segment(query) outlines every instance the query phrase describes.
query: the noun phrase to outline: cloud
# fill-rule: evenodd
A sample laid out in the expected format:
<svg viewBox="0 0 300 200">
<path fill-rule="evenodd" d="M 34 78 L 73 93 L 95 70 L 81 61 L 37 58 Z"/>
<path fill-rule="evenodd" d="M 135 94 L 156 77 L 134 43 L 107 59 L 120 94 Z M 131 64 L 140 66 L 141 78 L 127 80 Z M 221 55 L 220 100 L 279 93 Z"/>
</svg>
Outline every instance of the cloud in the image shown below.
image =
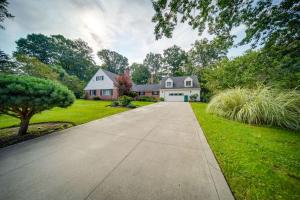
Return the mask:
<svg viewBox="0 0 300 200">
<path fill-rule="evenodd" d="M 50 0 L 38 0 L 40 1 L 30 0 L 23 1 L 15 0 L 11 0 L 9 7 L 12 14 L 16 16 L 14 20 L 5 20 L 6 31 L 0 30 L 0 48 L 10 53 L 15 49 L 15 45 L 14 41 L 31 33 L 42 33 L 47 35 L 56 34 L 61 34 L 68 38 L 73 39 L 80 38 L 87 42 L 92 47 L 94 54 L 98 51 L 105 48 L 119 52 L 128 58 L 130 63 L 135 62 L 142 62 L 146 54 L 150 52 L 161 53 L 167 48 L 175 44 L 186 50 L 190 49 L 191 44 L 197 39 L 200 39 L 196 30 L 192 30 L 190 26 L 180 23 L 174 32 L 172 39 L 164 38 L 159 40 L 155 40 L 154 31 L 154 24 L 150 21 L 154 13 L 152 6 L 151 1 L 147 0 L 87 0 L 83 1 L 79 0 Z M 96 63 L 99 61 L 95 55 Z"/>
</svg>

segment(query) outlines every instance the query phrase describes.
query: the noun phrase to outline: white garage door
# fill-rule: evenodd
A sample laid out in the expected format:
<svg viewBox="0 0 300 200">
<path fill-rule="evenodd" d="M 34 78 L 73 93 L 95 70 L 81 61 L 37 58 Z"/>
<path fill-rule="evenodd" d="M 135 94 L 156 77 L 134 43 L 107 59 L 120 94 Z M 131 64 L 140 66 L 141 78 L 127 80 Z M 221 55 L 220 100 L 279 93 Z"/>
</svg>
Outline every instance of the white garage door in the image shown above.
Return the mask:
<svg viewBox="0 0 300 200">
<path fill-rule="evenodd" d="M 171 92 L 173 93 L 168 93 L 166 96 L 165 101 L 178 102 L 183 102 L 184 100 L 184 95 L 185 94 L 181 93 Z"/>
</svg>

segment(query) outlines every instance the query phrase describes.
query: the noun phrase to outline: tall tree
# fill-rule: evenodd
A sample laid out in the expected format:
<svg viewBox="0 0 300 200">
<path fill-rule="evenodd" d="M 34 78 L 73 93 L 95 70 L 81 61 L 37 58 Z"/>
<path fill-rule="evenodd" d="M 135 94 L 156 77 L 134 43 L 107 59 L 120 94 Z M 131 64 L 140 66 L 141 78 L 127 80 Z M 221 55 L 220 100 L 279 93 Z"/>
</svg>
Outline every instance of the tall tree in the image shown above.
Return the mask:
<svg viewBox="0 0 300 200">
<path fill-rule="evenodd" d="M 179 76 L 184 74 L 184 67 L 187 63 L 187 53 L 179 47 L 175 45 L 171 47 L 164 50 L 163 55 L 163 59 L 164 67 L 163 67 L 167 74 L 170 75 L 175 76 Z"/>
<path fill-rule="evenodd" d="M 285 44 L 299 39 L 300 35 L 300 20 L 299 13 L 300 5 L 298 0 L 281 0 L 277 1 L 267 0 L 259 0 L 255 1 L 251 0 L 247 1 L 235 0 L 208 0 L 204 1 L 186 0 L 153 0 L 153 7 L 155 11 L 152 21 L 156 23 L 155 28 L 155 34 L 157 39 L 161 38 L 162 36 L 171 37 L 173 31 L 178 23 L 179 22 L 183 23 L 187 22 L 194 29 L 198 29 L 199 34 L 202 34 L 206 29 L 210 34 L 220 36 L 225 35 L 230 36 L 232 33 L 232 29 L 244 25 L 246 29 L 246 35 L 243 39 L 240 44 L 243 44 L 251 42 L 255 46 L 258 42 L 265 43 L 265 41 L 268 45 L 279 44 Z"/>
<path fill-rule="evenodd" d="M 99 58 L 103 63 L 102 67 L 107 70 L 114 73 L 119 74 L 123 74 L 125 69 L 129 64 L 128 63 L 128 59 L 120 54 L 114 51 L 111 51 L 107 49 L 100 50 L 97 54 Z"/>
<path fill-rule="evenodd" d="M 162 69 L 163 59 L 161 54 L 155 54 L 151 52 L 147 54 L 145 60 L 144 58 L 143 64 L 150 70 L 151 74 L 151 83 L 157 83 L 159 80 L 161 76 Z"/>
<path fill-rule="evenodd" d="M 151 76 L 150 72 L 147 67 L 142 64 L 134 63 L 133 63 L 130 68 L 132 72 L 132 81 L 136 84 L 146 84 L 150 78 Z"/>
<path fill-rule="evenodd" d="M 9 18 L 13 18 L 14 17 L 8 10 L 8 6 L 9 4 L 7 0 L 0 0 L 0 29 L 4 29 L 3 23 L 5 19 Z"/>
<path fill-rule="evenodd" d="M 117 86 L 119 96 L 128 95 L 130 92 L 132 85 L 132 83 L 130 77 L 126 74 L 121 74 L 123 75 L 118 75 L 116 78 L 116 88 Z"/>
<path fill-rule="evenodd" d="M 229 46 L 231 46 L 231 42 L 229 42 L 226 40 L 222 40 L 222 39 L 218 37 L 209 42 L 207 39 L 198 40 L 193 44 L 191 49 L 189 52 L 190 58 L 193 65 L 199 67 L 206 67 L 222 59 L 223 58 L 225 58 L 228 51 Z"/>
<path fill-rule="evenodd" d="M 72 40 L 68 39 L 61 35 L 56 35 L 48 36 L 41 34 L 30 34 L 25 38 L 21 38 L 16 42 L 17 46 L 17 49 L 14 53 L 15 56 L 19 54 L 23 55 L 27 55 L 31 57 L 35 57 L 41 61 L 46 64 L 54 64 L 61 65 L 70 75 L 74 75 L 81 79 L 81 80 L 88 81 L 95 72 L 97 68 L 93 60 L 92 54 L 92 50 L 87 44 L 87 43 L 81 40 Z"/>
</svg>

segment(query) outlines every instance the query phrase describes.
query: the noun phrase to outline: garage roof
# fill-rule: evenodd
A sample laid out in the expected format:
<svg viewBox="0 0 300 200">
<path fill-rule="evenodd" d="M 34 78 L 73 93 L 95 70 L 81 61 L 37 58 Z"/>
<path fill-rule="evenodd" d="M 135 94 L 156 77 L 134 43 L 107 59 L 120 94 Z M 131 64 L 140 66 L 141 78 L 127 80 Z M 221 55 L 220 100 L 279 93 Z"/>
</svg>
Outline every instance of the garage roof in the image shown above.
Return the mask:
<svg viewBox="0 0 300 200">
<path fill-rule="evenodd" d="M 165 85 L 165 81 L 169 78 L 173 80 L 173 87 L 171 88 L 187 88 L 185 87 L 184 86 L 184 80 L 189 77 L 192 78 L 193 82 L 193 84 L 192 88 L 198 88 L 200 87 L 199 84 L 197 76 L 193 75 L 192 76 L 188 76 L 172 77 L 165 77 L 161 80 L 160 87 L 161 88 L 163 89 L 166 88 Z M 169 87 L 168 89 L 170 89 Z"/>
</svg>

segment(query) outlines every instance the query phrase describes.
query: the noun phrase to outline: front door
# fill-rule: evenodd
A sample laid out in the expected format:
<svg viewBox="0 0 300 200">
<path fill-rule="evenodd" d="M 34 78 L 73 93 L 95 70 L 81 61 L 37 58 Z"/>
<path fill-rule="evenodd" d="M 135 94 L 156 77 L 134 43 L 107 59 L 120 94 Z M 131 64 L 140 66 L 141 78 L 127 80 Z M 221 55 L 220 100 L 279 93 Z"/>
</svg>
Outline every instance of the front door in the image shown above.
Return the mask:
<svg viewBox="0 0 300 200">
<path fill-rule="evenodd" d="M 188 95 L 185 95 L 184 98 L 184 102 L 188 102 Z"/>
</svg>

